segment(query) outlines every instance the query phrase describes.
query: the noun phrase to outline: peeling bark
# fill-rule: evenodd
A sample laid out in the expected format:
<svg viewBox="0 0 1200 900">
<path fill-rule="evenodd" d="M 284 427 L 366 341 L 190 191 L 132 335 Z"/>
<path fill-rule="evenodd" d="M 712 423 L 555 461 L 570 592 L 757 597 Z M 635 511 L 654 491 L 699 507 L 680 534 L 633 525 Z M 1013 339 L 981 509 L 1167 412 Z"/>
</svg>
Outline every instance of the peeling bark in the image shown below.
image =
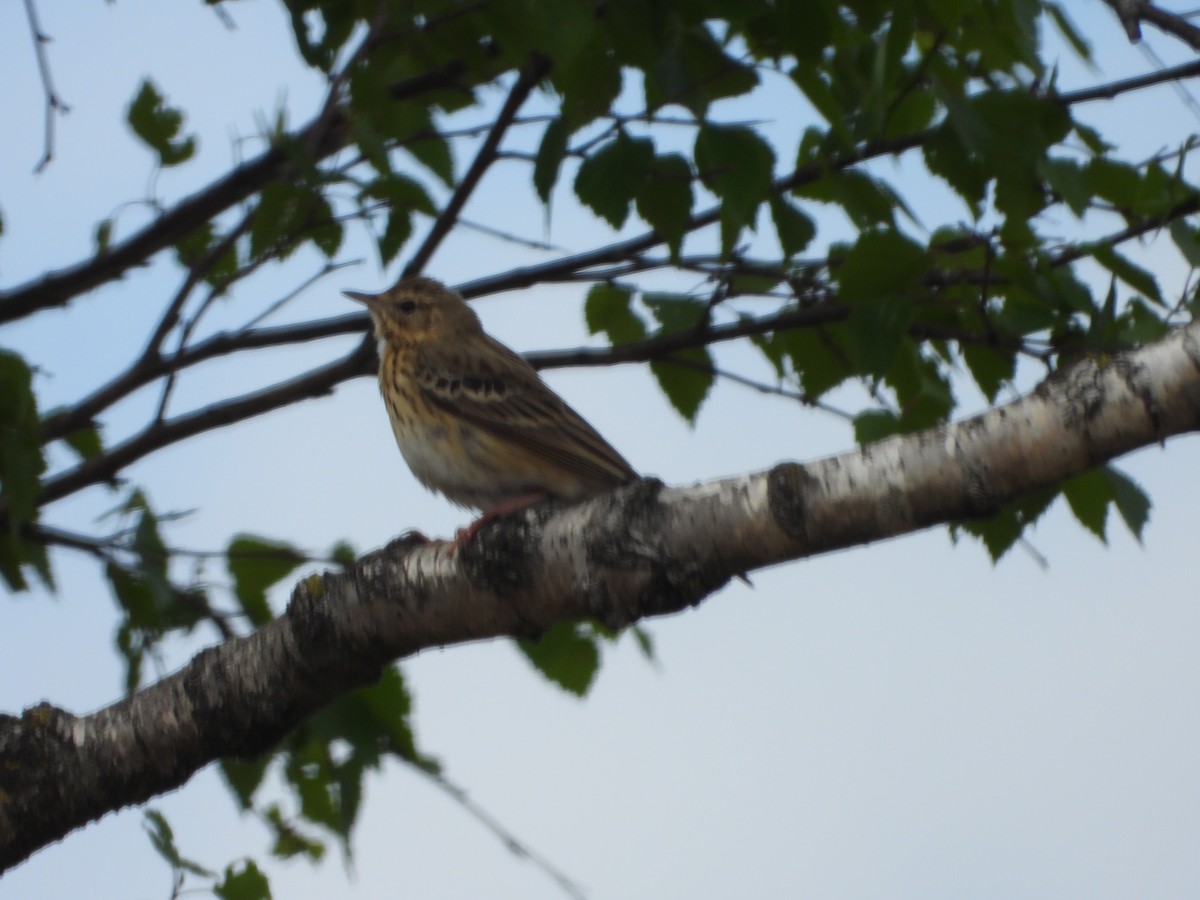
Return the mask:
<svg viewBox="0 0 1200 900">
<path fill-rule="evenodd" d="M 535 636 L 560 620 L 592 617 L 614 628 L 698 604 L 736 573 L 918 530 L 938 523 L 986 516 L 1017 497 L 1059 482 L 1130 450 L 1200 428 L 1200 324 L 1194 324 L 1136 352 L 1080 361 L 1048 379 L 1030 395 L 971 419 L 914 435 L 892 438 L 849 453 L 805 464 L 783 462 L 764 472 L 671 489 L 649 478 L 582 504 L 543 503 L 489 525 L 457 554 L 450 544 L 404 537 L 360 559 L 349 571 L 308 576 L 296 585 L 285 614 L 254 633 L 203 651 L 178 672 L 97 713 L 79 717 L 43 702 L 17 717 L 0 715 L 0 872 L 95 818 L 181 785 L 202 766 L 221 757 L 253 756 L 267 749 L 332 698 L 376 679 L 383 665 L 423 649 L 502 636 Z"/>
</svg>

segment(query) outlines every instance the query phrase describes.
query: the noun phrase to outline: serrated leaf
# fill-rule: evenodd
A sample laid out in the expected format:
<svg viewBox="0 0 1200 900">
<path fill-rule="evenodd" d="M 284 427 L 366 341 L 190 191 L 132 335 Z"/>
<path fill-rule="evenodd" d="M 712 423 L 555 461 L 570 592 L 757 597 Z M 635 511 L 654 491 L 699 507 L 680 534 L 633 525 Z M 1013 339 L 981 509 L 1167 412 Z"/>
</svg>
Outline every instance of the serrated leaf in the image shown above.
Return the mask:
<svg viewBox="0 0 1200 900">
<path fill-rule="evenodd" d="M 892 365 L 901 346 L 908 340 L 907 331 L 912 321 L 914 310 L 911 303 L 901 299 L 889 298 L 873 302 L 863 303 L 855 307 L 850 316 L 837 330 L 856 374 L 879 376 L 886 374 Z"/>
<path fill-rule="evenodd" d="M 548 203 L 552 189 L 557 181 L 561 164 L 567 151 L 569 132 L 565 119 L 561 116 L 548 123 L 534 160 L 533 183 L 536 191 L 543 204 Z"/>
<path fill-rule="evenodd" d="M 1062 487 L 1062 492 L 1072 512 L 1078 521 L 1102 541 L 1106 543 L 1106 525 L 1108 506 L 1113 499 L 1112 487 L 1108 478 L 1097 469 L 1092 469 L 1070 479 Z"/>
<path fill-rule="evenodd" d="M 241 607 L 253 624 L 262 625 L 274 618 L 266 599 L 266 590 L 286 577 L 305 561 L 302 553 L 285 543 L 246 534 L 239 534 L 232 539 L 227 549 L 227 567 L 234 584 L 234 591 Z"/>
<path fill-rule="evenodd" d="M 269 753 L 265 753 L 257 758 L 249 760 L 226 758 L 219 761 L 219 767 L 222 775 L 237 799 L 242 809 L 247 810 L 251 808 L 254 794 L 262 782 L 272 758 Z"/>
<path fill-rule="evenodd" d="M 406 141 L 402 145 L 406 151 L 435 175 L 448 187 L 454 187 L 454 164 L 450 143 L 443 138 L 422 136 Z"/>
<path fill-rule="evenodd" d="M 127 120 L 133 130 L 159 157 L 160 164 L 165 167 L 179 164 L 192 157 L 196 148 L 195 136 L 179 137 L 183 122 L 183 114 L 178 110 L 166 105 L 164 98 L 149 79 L 145 79 L 127 111 Z"/>
<path fill-rule="evenodd" d="M 517 645 L 526 658 L 547 678 L 574 695 L 582 697 L 587 693 L 599 669 L 600 657 L 596 639 L 583 633 L 576 623 L 562 622 L 551 626 L 538 641 L 518 640 Z"/>
<path fill-rule="evenodd" d="M 806 395 L 814 400 L 855 374 L 848 355 L 840 346 L 838 338 L 845 330 L 840 327 L 828 328 L 796 328 L 776 334 Z"/>
<path fill-rule="evenodd" d="M 837 272 L 839 287 L 839 299 L 847 303 L 864 303 L 903 295 L 923 277 L 931 266 L 931 261 L 925 249 L 893 229 L 865 231 L 845 256 Z"/>
<path fill-rule="evenodd" d="M 237 868 L 232 864 L 226 868 L 222 881 L 212 887 L 213 894 L 223 900 L 271 900 L 271 893 L 268 879 L 259 869 L 253 860 L 246 859 Z"/>
<path fill-rule="evenodd" d="M 412 220 L 410 212 L 406 209 L 394 208 L 389 211 L 387 223 L 383 233 L 377 239 L 377 245 L 382 267 L 386 266 L 393 260 L 412 233 Z"/>
<path fill-rule="evenodd" d="M 690 425 L 694 425 L 697 416 L 715 381 L 711 357 L 706 348 L 691 348 L 676 352 L 666 359 L 655 360 L 650 363 L 650 368 L 664 394 L 675 409 Z"/>
<path fill-rule="evenodd" d="M 630 207 L 654 160 L 653 142 L 645 138 L 631 138 L 622 133 L 582 161 L 573 186 L 580 201 L 615 228 L 620 228 L 627 219 Z"/>
<path fill-rule="evenodd" d="M 1173 241 L 1189 265 L 1196 268 L 1200 268 L 1200 231 L 1186 223 L 1183 219 L 1176 219 L 1169 225 L 1169 231 Z"/>
<path fill-rule="evenodd" d="M 783 197 L 776 195 L 771 198 L 770 207 L 778 238 L 785 257 L 789 259 L 804 251 L 816 234 L 815 225 L 811 219 Z"/>
<path fill-rule="evenodd" d="M 984 544 L 994 564 L 998 562 L 1020 538 L 1026 529 L 1037 521 L 1059 494 L 1059 488 L 1048 488 L 1017 500 L 1007 505 L 997 514 L 986 519 L 961 523 L 959 527 L 964 531 L 980 539 Z"/>
<path fill-rule="evenodd" d="M 1011 351 L 980 344 L 966 343 L 961 346 L 964 361 L 976 384 L 989 402 L 994 403 L 1001 388 L 1012 381 L 1016 367 L 1016 355 Z"/>
<path fill-rule="evenodd" d="M 364 187 L 362 194 L 382 200 L 387 201 L 392 210 L 401 209 L 407 212 L 416 212 L 432 217 L 437 213 L 436 205 L 423 185 L 415 179 L 399 173 L 378 176 Z"/>
<path fill-rule="evenodd" d="M 1042 161 L 1039 166 L 1039 172 L 1053 191 L 1058 194 L 1076 216 L 1081 217 L 1090 208 L 1092 197 L 1084 168 L 1073 160 L 1062 158 L 1049 158 Z"/>
<path fill-rule="evenodd" d="M 886 438 L 901 432 L 901 421 L 894 413 L 884 410 L 867 410 L 854 417 L 853 424 L 856 442 L 861 446 Z"/>
<path fill-rule="evenodd" d="M 585 320 L 590 334 L 604 333 L 613 344 L 622 344 L 644 339 L 647 333 L 645 323 L 631 308 L 632 293 L 624 288 L 606 283 L 599 283 L 590 288 L 585 301 Z"/>
<path fill-rule="evenodd" d="M 673 259 L 678 257 L 694 200 L 691 181 L 692 175 L 690 166 L 685 158 L 678 154 L 668 154 L 655 157 L 636 193 L 636 207 L 639 215 L 657 231 L 666 241 Z"/>
<path fill-rule="evenodd" d="M 742 229 L 754 226 L 757 209 L 771 195 L 775 156 L 769 145 L 752 129 L 742 126 L 721 126 L 706 124 L 699 129 L 695 142 L 694 156 L 699 176 L 706 186 L 722 200 L 720 216 L 723 253 L 729 253 L 736 243 Z"/>
<path fill-rule="evenodd" d="M 1123 520 L 1137 541 L 1141 544 L 1144 527 L 1148 520 L 1152 503 L 1149 498 L 1138 484 L 1118 470 L 1111 466 L 1104 466 L 1101 470 L 1108 479 L 1112 489 L 1113 500 Z"/>
</svg>

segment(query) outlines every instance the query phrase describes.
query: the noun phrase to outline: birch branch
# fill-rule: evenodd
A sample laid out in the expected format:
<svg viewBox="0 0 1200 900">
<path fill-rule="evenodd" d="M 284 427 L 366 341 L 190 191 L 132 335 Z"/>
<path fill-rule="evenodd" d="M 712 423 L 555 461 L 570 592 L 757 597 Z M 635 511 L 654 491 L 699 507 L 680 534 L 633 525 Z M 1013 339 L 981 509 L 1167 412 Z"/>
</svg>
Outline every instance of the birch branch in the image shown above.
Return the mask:
<svg viewBox="0 0 1200 900">
<path fill-rule="evenodd" d="M 839 456 L 808 463 L 782 462 L 765 471 L 684 487 L 668 487 L 648 478 L 581 504 L 543 503 L 490 524 L 456 554 L 447 543 L 402 539 L 363 557 L 348 572 L 313 574 L 296 584 L 286 613 L 260 629 L 201 652 L 180 671 L 105 709 L 81 717 L 42 702 L 17 716 L 0 716 L 0 871 L 103 814 L 171 790 L 214 759 L 260 754 L 334 697 L 375 680 L 389 662 L 434 647 L 506 636 L 534 637 L 559 621 L 592 617 L 613 628 L 697 605 L 739 572 L 892 537 L 937 524 L 989 515 L 1017 497 L 1060 482 L 1104 461 L 1175 435 L 1200 430 L 1200 322 L 1134 352 L 1081 360 L 1017 401 L 959 423 L 888 439 Z"/>
</svg>

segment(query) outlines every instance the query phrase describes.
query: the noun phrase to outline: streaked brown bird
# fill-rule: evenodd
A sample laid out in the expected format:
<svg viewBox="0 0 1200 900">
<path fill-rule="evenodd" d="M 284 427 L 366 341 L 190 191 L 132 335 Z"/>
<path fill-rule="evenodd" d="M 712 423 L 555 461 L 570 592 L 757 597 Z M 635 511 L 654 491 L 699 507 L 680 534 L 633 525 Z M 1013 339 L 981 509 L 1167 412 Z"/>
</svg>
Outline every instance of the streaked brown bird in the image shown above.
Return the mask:
<svg viewBox="0 0 1200 900">
<path fill-rule="evenodd" d="M 638 477 L 632 466 L 562 399 L 548 387 L 524 359 L 485 333 L 477 316 L 460 295 L 430 277 L 407 278 L 380 295 L 346 291 L 345 295 L 368 306 L 379 343 L 379 383 L 400 451 L 419 482 L 461 506 L 482 510 L 484 515 L 459 541 L 468 540 L 480 523 L 544 497 L 578 500 L 604 492 Z"/>
</svg>

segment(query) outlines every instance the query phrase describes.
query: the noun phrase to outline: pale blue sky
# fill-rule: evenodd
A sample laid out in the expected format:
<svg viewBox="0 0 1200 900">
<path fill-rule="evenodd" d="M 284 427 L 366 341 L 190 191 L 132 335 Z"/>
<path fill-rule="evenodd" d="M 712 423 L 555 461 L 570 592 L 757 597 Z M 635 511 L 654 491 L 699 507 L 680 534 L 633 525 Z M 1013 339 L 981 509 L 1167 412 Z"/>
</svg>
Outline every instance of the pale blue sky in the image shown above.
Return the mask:
<svg viewBox="0 0 1200 900">
<path fill-rule="evenodd" d="M 652 623 L 661 666 L 650 668 L 627 640 L 610 652 L 593 694 L 581 703 L 541 680 L 505 641 L 427 652 L 403 665 L 416 694 L 418 739 L 479 802 L 596 897 L 1185 897 L 1200 888 L 1200 722 L 1193 694 L 1200 679 L 1200 610 L 1191 591 L 1199 494 L 1194 436 L 1121 461 L 1156 501 L 1142 548 L 1115 522 L 1106 549 L 1056 507 L 1031 535 L 1049 570 L 1018 549 L 996 568 L 974 543 L 953 547 L 942 529 L 755 574 L 753 591 L 736 583 L 695 611 Z M 123 126 L 123 109 L 148 72 L 202 138 L 198 163 L 157 176 L 155 190 L 168 201 L 197 188 L 230 163 L 233 136 L 254 134 L 256 118 L 285 101 L 296 124 L 318 106 L 322 85 L 294 61 L 287 23 L 275 2 L 230 4 L 234 33 L 201 4 L 41 4 L 56 80 L 72 112 L 58 124 L 56 161 L 40 176 L 29 174 L 41 151 L 42 98 L 20 4 L 0 6 L 6 138 L 0 145 L 0 286 L 18 283 L 87 253 L 94 223 L 151 185 L 151 159 Z M 344 537 L 364 551 L 411 527 L 449 535 L 465 516 L 415 484 L 395 449 L 373 382 L 362 378 L 328 397 L 178 446 L 131 469 L 160 509 L 199 509 L 168 534 L 180 546 L 219 547 L 235 529 L 264 533 L 319 550 Z M 269 867 L 276 898 L 560 898 L 557 888 L 419 778 L 395 765 L 370 780 L 350 881 L 335 855 L 320 869 L 301 863 Z M 851 449 L 845 423 L 729 384 L 717 388 L 693 430 L 676 418 L 643 368 L 553 372 L 547 378 L 639 468 L 678 484 Z M 121 672 L 112 654 L 113 605 L 91 561 L 58 554 L 59 597 L 24 596 L 5 602 L 0 637 L 0 710 L 14 712 L 43 698 L 82 713 L 118 698 Z M 36 383 L 46 406 L 68 401 L 113 371 L 138 345 L 176 275 L 159 266 L 5 330 L 0 339 L 44 368 Z M 0 881 L 0 897 L 166 898 L 169 872 L 149 848 L 136 810 L 113 815 L 42 852 Z M 211 769 L 178 792 L 150 804 L 170 817 L 183 853 L 213 867 L 245 854 L 265 859 L 266 833 L 240 818 Z M 583 344 L 582 288 L 562 287 L 478 303 L 487 328 L 521 351 Z M 1086 115 L 1144 155 L 1196 132 L 1197 121 L 1168 87 L 1127 102 L 1090 106 Z M 305 347 L 206 368 L 180 386 L 179 407 L 277 378 L 333 351 Z M 542 237 L 543 213 L 517 190 L 528 172 L 506 163 L 467 212 L 473 219 Z M 429 274 L 457 283 L 519 263 L 522 251 L 465 233 L 434 257 Z M 283 318 L 346 312 L 339 290 L 388 283 L 363 240 L 344 254 L 366 260 L 306 293 Z M 1103 43 L 1097 53 L 1105 78 L 1149 69 L 1096 1 L 1067 4 Z M 216 312 L 213 327 L 243 322 L 257 298 L 281 295 L 310 270 L 265 274 Z M 576 250 L 603 238 L 602 226 L 558 203 L 549 239 Z M 113 502 L 99 489 L 53 507 L 50 521 L 86 524 Z M 761 103 L 781 144 L 807 124 L 805 112 Z M 122 404 L 113 428 L 136 426 L 157 395 Z M 721 365 L 762 375 L 751 351 L 722 347 Z M 122 211 L 117 234 L 147 220 L 143 208 Z M 1064 54 L 1063 85 L 1086 77 Z M 1181 272 L 1161 269 L 1165 290 L 1178 290 Z M 943 217 L 940 192 L 921 203 Z"/>
</svg>

